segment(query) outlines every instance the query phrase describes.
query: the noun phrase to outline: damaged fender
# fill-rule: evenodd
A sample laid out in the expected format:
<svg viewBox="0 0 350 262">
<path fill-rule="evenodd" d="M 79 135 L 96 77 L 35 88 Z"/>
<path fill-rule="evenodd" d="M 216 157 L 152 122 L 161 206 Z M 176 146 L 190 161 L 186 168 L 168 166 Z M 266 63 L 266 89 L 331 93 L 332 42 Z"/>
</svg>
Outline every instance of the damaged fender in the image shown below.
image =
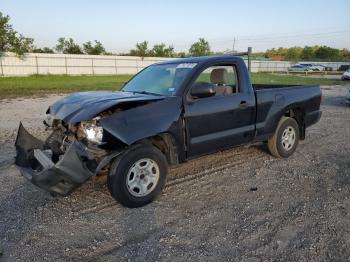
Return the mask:
<svg viewBox="0 0 350 262">
<path fill-rule="evenodd" d="M 100 120 L 100 122 L 103 128 L 109 133 L 124 143 L 130 145 L 137 141 L 162 133 L 167 132 L 171 133 L 177 137 L 181 135 L 180 125 L 177 124 L 180 118 L 182 101 L 181 97 L 177 97 L 168 97 L 158 101 L 121 112 L 115 113 L 108 117 Z"/>
</svg>

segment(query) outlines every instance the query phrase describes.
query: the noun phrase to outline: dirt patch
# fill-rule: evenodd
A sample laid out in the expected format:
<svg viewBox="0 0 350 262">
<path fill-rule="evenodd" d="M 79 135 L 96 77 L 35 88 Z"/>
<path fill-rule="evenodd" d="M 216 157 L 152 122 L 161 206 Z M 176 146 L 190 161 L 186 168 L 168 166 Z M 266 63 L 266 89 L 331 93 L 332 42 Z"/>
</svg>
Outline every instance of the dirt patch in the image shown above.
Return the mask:
<svg viewBox="0 0 350 262">
<path fill-rule="evenodd" d="M 336 86 L 323 89 L 322 120 L 307 130 L 306 140 L 301 142 L 295 154 L 288 159 L 275 159 L 268 154 L 265 147 L 242 147 L 201 158 L 171 169 L 166 189 L 159 199 L 150 205 L 137 209 L 128 209 L 121 206 L 112 199 L 105 185 L 105 178 L 99 178 L 94 189 L 89 182 L 66 198 L 54 198 L 29 183 L 22 177 L 13 165 L 15 132 L 21 119 L 34 135 L 45 136 L 45 130 L 41 124 L 46 108 L 60 96 L 42 98 L 1 101 L 0 106 L 0 260 L 15 261 L 71 260 L 102 261 L 130 260 L 137 261 L 211 260 L 215 261 L 240 260 L 258 261 L 267 260 L 286 260 L 305 261 L 338 260 L 346 261 L 350 259 L 350 107 L 345 104 L 344 96 L 348 88 Z"/>
</svg>

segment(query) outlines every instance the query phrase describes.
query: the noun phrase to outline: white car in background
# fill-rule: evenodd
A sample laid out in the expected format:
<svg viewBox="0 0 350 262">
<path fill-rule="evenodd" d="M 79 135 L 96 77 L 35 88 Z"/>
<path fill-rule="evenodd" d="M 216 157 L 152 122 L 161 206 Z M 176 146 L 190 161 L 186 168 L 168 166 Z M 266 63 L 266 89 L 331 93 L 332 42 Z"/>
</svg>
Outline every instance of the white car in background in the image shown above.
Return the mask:
<svg viewBox="0 0 350 262">
<path fill-rule="evenodd" d="M 308 68 L 313 71 L 325 71 L 326 67 L 324 65 L 318 64 L 313 64 L 301 63 L 299 64 Z"/>
<path fill-rule="evenodd" d="M 311 69 L 314 71 L 325 71 L 326 67 L 324 65 L 318 64 L 313 64 L 310 66 L 310 70 Z"/>
<path fill-rule="evenodd" d="M 350 69 L 347 69 L 343 74 L 341 79 L 344 80 L 350 80 Z"/>
<path fill-rule="evenodd" d="M 317 64 L 301 63 L 295 66 L 300 66 L 305 68 L 308 69 L 303 71 L 325 71 L 326 69 L 327 68 L 323 65 L 319 64 Z"/>
<path fill-rule="evenodd" d="M 301 65 L 301 64 L 299 65 L 294 65 L 288 68 L 288 71 L 312 71 L 312 69 L 311 69 L 307 66 Z"/>
</svg>

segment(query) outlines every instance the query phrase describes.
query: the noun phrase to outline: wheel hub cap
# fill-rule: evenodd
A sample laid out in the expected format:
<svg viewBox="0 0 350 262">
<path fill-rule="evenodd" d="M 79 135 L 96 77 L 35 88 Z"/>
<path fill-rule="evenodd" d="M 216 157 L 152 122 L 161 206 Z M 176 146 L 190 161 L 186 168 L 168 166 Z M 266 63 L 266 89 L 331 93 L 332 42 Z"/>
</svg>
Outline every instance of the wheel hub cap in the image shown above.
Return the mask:
<svg viewBox="0 0 350 262">
<path fill-rule="evenodd" d="M 160 173 L 158 164 L 154 160 L 147 158 L 141 159 L 134 163 L 128 171 L 126 183 L 129 193 L 136 197 L 142 197 L 147 195 L 153 191 L 156 186 L 158 182 Z"/>
<path fill-rule="evenodd" d="M 291 150 L 294 145 L 296 136 L 295 129 L 291 126 L 289 126 L 283 131 L 281 141 L 282 139 L 282 145 L 284 149 L 288 151 Z"/>
</svg>

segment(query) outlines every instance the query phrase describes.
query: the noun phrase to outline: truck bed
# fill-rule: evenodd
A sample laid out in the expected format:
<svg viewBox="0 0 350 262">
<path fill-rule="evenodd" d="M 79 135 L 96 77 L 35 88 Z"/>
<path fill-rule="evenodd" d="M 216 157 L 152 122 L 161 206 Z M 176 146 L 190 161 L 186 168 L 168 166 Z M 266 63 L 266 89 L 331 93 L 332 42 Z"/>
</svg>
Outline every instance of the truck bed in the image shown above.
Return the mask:
<svg viewBox="0 0 350 262">
<path fill-rule="evenodd" d="M 317 122 L 320 116 L 320 111 L 321 91 L 319 85 L 310 85 L 306 86 L 300 85 L 280 85 L 254 84 L 253 87 L 255 92 L 257 109 L 256 118 L 256 132 L 257 140 L 266 140 L 274 131 L 279 120 L 288 109 L 292 108 L 299 111 L 298 113 L 302 114 L 304 121 L 303 126 L 306 127 Z"/>
<path fill-rule="evenodd" d="M 273 89 L 281 88 L 296 87 L 307 87 L 303 85 L 286 85 L 270 84 L 254 84 L 252 85 L 255 90 Z"/>
</svg>

